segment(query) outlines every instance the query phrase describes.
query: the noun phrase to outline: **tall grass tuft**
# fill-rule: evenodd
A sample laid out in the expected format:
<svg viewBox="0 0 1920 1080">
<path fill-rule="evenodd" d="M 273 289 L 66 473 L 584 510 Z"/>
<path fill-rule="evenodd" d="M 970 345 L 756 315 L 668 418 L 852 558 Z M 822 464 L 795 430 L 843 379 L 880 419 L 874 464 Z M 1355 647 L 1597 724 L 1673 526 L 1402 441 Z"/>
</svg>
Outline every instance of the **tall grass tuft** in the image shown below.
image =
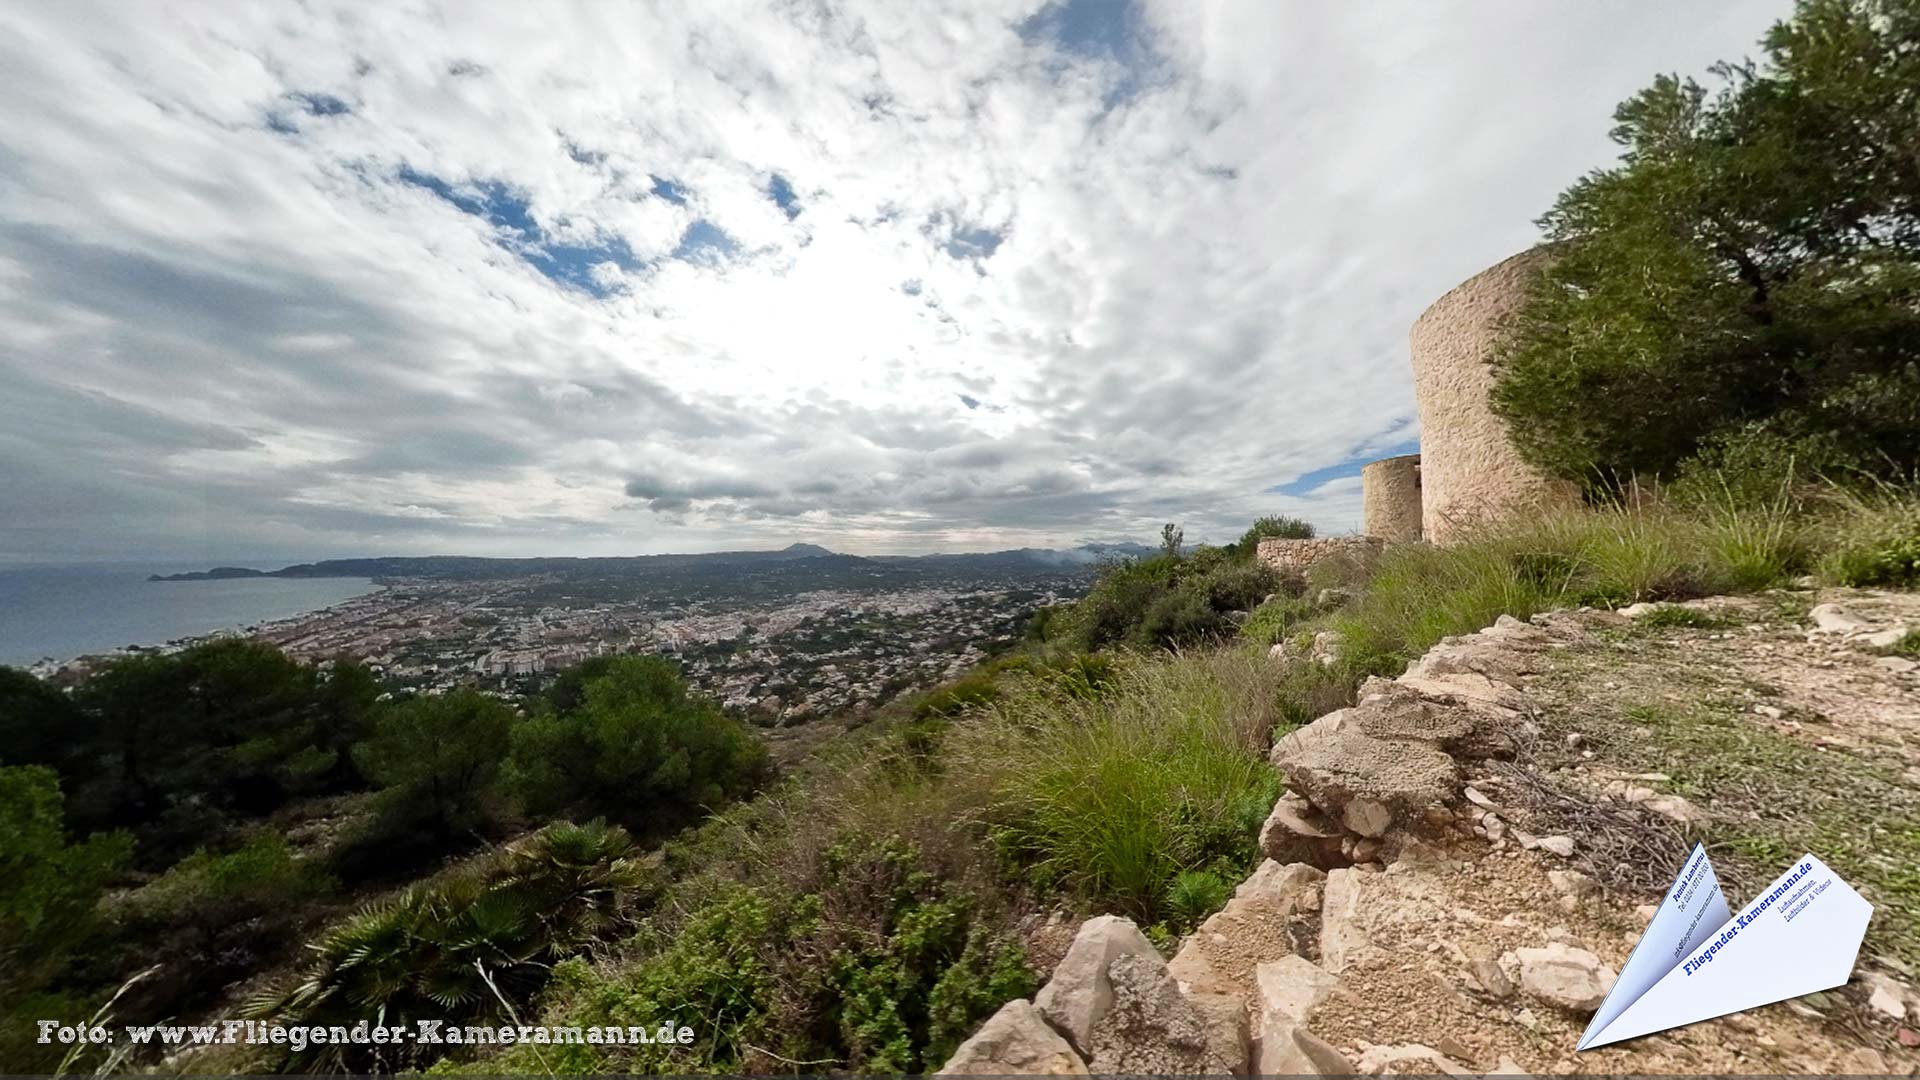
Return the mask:
<svg viewBox="0 0 1920 1080">
<path fill-rule="evenodd" d="M 1273 668 L 1262 656 L 1225 652 L 1129 658 L 1106 691 L 1095 697 L 1073 697 L 1039 681 L 1019 685 L 976 722 L 954 730 L 949 746 L 954 767 L 991 779 L 991 797 L 983 815 L 1003 855 L 1036 876 L 1151 924 L 1170 914 L 1169 899 L 1182 873 L 1221 866 L 1242 872 L 1255 861 L 1257 828 L 1279 793 L 1279 780 L 1262 756 L 1274 721 Z M 1184 915 L 1195 909 L 1191 878 L 1177 893 Z"/>
</svg>

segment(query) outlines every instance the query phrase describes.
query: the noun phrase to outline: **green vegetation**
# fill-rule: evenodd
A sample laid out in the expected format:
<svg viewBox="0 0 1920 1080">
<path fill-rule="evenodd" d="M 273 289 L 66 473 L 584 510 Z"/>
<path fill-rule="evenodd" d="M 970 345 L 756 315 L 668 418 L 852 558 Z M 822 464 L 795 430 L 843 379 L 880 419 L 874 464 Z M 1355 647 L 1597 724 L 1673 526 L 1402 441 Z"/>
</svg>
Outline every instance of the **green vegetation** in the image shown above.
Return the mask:
<svg viewBox="0 0 1920 1080">
<path fill-rule="evenodd" d="M 391 899 L 373 904 L 323 935 L 313 947 L 317 959 L 291 988 L 262 995 L 249 1010 L 257 1016 L 289 1024 L 349 1026 L 372 1015 L 389 1024 L 410 1024 L 420 1019 L 506 1022 L 514 1000 L 525 1001 L 545 983 L 552 962 L 575 953 L 617 919 L 644 879 L 625 831 L 596 821 L 585 825 L 557 824 Z M 403 1047 L 329 1046 L 298 1063 L 305 1069 L 366 1071 L 376 1065 L 423 1064 L 436 1054 L 433 1045 L 411 1044 Z"/>
<path fill-rule="evenodd" d="M 1618 108 L 1613 136 L 1625 149 L 1620 163 L 1575 182 L 1540 222 L 1556 254 L 1501 348 L 1494 404 L 1512 420 L 1521 451 L 1542 467 L 1598 488 L 1613 488 L 1633 477 L 1681 480 L 1682 490 L 1749 501 L 1773 500 L 1791 475 L 1849 481 L 1856 476 L 1907 477 L 1920 467 L 1920 172 L 1914 169 L 1911 133 L 1920 100 L 1920 9 L 1909 0 L 1800 0 L 1793 15 L 1763 38 L 1764 62 L 1717 65 L 1717 90 L 1667 75 Z"/>
<path fill-rule="evenodd" d="M 1225 548 L 1201 547 L 1188 556 L 1165 551 L 1155 556 L 1116 563 L 1104 569 L 1088 596 L 1065 613 L 1054 615 L 1046 625 L 1047 640 L 1090 651 L 1112 646 L 1147 648 L 1188 646 L 1232 637 L 1236 620 L 1288 585 L 1277 572 L 1255 560 L 1251 547 L 1236 546 Z M 1293 582 L 1290 591 L 1297 593 L 1304 583 Z"/>
</svg>

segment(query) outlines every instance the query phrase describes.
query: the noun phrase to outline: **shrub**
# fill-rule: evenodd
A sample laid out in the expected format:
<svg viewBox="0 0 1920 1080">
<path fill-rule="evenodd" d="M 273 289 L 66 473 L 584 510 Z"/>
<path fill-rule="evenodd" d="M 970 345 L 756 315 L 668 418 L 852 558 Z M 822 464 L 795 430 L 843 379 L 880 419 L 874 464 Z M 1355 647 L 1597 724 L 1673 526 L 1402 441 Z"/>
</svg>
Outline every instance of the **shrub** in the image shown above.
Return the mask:
<svg viewBox="0 0 1920 1080">
<path fill-rule="evenodd" d="M 1182 871 L 1177 874 L 1168 889 L 1166 908 L 1170 916 L 1184 928 L 1190 928 L 1225 905 L 1233 893 L 1234 883 L 1228 876 L 1210 869 Z"/>
<path fill-rule="evenodd" d="M 1276 596 L 1254 609 L 1250 616 L 1240 627 L 1241 637 L 1259 646 L 1268 647 L 1285 637 L 1293 628 L 1313 618 L 1319 611 L 1312 598 L 1297 596 Z"/>
<path fill-rule="evenodd" d="M 1893 489 L 1884 489 L 1873 496 L 1849 496 L 1828 530 L 1829 549 L 1819 566 L 1824 577 L 1846 586 L 1905 586 L 1920 583 L 1920 502 Z"/>
<path fill-rule="evenodd" d="M 621 656 L 599 665 L 579 686 L 576 707 L 560 714 L 543 708 L 514 728 L 504 779 L 529 814 L 542 815 L 568 811 L 610 817 L 632 828 L 665 831 L 752 789 L 765 776 L 767 761 L 765 748 L 744 724 L 724 714 L 710 698 L 690 690 L 673 664 L 655 656 Z"/>
<path fill-rule="evenodd" d="M 1277 515 L 1258 518 L 1241 537 L 1235 546 L 1242 555 L 1249 557 L 1255 554 L 1260 540 L 1269 538 L 1290 539 L 1311 539 L 1315 534 L 1315 528 L 1311 523 L 1299 518 Z"/>
<path fill-rule="evenodd" d="M 350 1025 L 368 1016 L 381 1016 L 387 1025 L 442 1018 L 450 1023 L 507 1018 L 514 1002 L 527 1003 L 543 984 L 552 965 L 611 928 L 643 879 L 628 836 L 622 829 L 594 821 L 586 825 L 556 824 L 389 900 L 372 904 L 323 935 L 312 947 L 316 959 L 292 987 L 265 992 L 250 1003 L 250 1015 L 289 1024 Z M 366 1071 L 375 1065 L 423 1065 L 438 1055 L 430 1044 L 411 1044 L 395 1049 L 350 1045 L 311 1050 L 294 1064 L 313 1071 Z"/>
</svg>

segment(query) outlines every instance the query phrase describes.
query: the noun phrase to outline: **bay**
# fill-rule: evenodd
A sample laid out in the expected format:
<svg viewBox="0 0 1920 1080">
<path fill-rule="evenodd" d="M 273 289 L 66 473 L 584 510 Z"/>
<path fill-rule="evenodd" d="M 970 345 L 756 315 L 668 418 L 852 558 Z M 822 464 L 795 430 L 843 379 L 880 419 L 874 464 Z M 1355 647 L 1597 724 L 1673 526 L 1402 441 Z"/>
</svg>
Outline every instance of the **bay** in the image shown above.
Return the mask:
<svg viewBox="0 0 1920 1080">
<path fill-rule="evenodd" d="M 0 568 L 0 664 L 26 666 L 47 658 L 61 660 L 133 645 L 156 646 L 181 638 L 239 629 L 328 607 L 378 588 L 366 578 L 281 579 L 257 578 L 199 581 L 147 582 L 147 574 L 177 571 L 183 567 L 117 564 L 113 566 Z"/>
</svg>

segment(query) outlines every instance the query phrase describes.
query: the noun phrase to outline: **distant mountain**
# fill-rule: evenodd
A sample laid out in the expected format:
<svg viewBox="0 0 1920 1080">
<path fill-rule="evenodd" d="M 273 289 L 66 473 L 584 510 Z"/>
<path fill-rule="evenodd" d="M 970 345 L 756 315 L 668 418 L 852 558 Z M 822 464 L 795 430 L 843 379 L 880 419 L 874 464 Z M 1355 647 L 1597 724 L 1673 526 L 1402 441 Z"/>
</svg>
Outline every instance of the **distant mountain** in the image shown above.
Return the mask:
<svg viewBox="0 0 1920 1080">
<path fill-rule="evenodd" d="M 997 552 L 908 556 L 856 556 L 837 553 L 814 543 L 795 543 L 778 550 L 612 557 L 487 558 L 464 556 L 405 556 L 338 559 L 292 565 L 269 571 L 232 567 L 149 577 L 149 581 L 191 581 L 257 577 L 304 578 L 360 577 L 378 579 L 494 580 L 546 574 L 575 579 L 647 577 L 653 575 L 705 575 L 728 572 L 777 573 L 790 579 L 797 575 L 839 581 L 903 575 L 915 579 L 942 573 L 962 576 L 1079 573 L 1104 560 L 1150 554 L 1154 549 L 1135 543 L 1089 544 L 1066 550 L 1024 548 Z"/>
</svg>

